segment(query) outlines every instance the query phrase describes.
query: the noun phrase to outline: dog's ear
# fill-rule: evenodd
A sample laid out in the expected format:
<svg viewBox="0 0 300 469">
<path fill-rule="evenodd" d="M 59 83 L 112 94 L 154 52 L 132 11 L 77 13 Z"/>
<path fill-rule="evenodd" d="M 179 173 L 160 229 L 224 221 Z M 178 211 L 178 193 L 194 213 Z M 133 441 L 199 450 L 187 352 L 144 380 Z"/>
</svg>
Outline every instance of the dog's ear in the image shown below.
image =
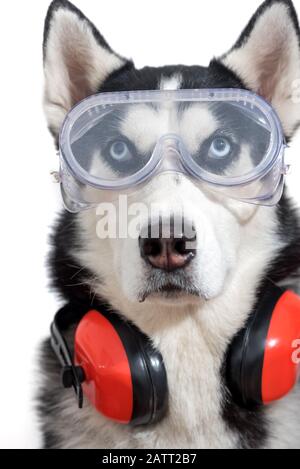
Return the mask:
<svg viewBox="0 0 300 469">
<path fill-rule="evenodd" d="M 291 0 L 267 0 L 260 7 L 244 31 L 235 45 L 229 52 L 219 59 L 225 66 L 233 71 L 243 82 L 249 88 L 262 96 L 273 104 L 281 119 L 286 135 L 290 138 L 300 123 L 300 37 L 298 18 Z"/>
<path fill-rule="evenodd" d="M 76 7 L 66 0 L 56 0 L 51 3 L 46 19 L 44 37 L 45 104 L 45 110 L 49 127 L 56 137 L 67 112 L 80 100 L 98 91 L 101 85 L 110 74 L 131 64 L 112 50 L 95 27 Z"/>
</svg>

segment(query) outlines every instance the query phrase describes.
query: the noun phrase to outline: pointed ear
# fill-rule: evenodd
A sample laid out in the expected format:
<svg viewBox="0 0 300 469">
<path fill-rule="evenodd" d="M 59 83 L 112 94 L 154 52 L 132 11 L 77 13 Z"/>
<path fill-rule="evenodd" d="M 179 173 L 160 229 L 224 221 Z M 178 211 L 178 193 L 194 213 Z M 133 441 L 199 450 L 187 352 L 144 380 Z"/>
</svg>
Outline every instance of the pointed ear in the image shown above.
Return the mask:
<svg viewBox="0 0 300 469">
<path fill-rule="evenodd" d="M 95 27 L 76 7 L 66 0 L 56 0 L 51 3 L 46 20 L 44 38 L 45 110 L 50 130 L 57 136 L 65 116 L 74 104 L 88 96 L 97 92 L 108 76 L 115 71 L 131 64 L 112 50 Z"/>
<path fill-rule="evenodd" d="M 291 0 L 267 0 L 260 7 L 233 48 L 219 60 L 241 78 L 246 87 L 256 92 L 272 103 L 282 121 L 286 136 L 291 137 L 300 123 L 300 36 L 299 25 L 295 9 Z"/>
</svg>

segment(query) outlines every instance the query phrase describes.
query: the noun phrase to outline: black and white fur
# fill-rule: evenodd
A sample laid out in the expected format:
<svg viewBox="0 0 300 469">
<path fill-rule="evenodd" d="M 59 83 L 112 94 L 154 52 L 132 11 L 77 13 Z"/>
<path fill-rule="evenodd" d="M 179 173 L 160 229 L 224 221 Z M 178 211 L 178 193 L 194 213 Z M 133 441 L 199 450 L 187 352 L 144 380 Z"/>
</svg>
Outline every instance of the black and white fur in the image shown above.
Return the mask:
<svg viewBox="0 0 300 469">
<path fill-rule="evenodd" d="M 297 289 L 299 285 L 300 249 L 299 217 L 286 193 L 276 208 L 257 207 L 223 199 L 212 199 L 184 177 L 163 174 L 149 182 L 148 190 L 140 189 L 136 198 L 147 203 L 162 201 L 169 208 L 180 206 L 197 228 L 199 258 L 192 267 L 192 278 L 200 293 L 198 297 L 183 293 L 174 297 L 161 293 L 151 294 L 144 303 L 140 303 L 139 294 L 146 285 L 149 273 L 140 255 L 137 240 L 99 240 L 96 235 L 96 214 L 91 210 L 75 215 L 63 211 L 56 225 L 52 240 L 53 246 L 49 264 L 53 287 L 64 302 L 96 304 L 103 301 L 132 321 L 151 338 L 163 355 L 168 375 L 170 398 L 168 415 L 162 422 L 151 427 L 134 429 L 113 423 L 104 418 L 88 403 L 79 412 L 72 392 L 61 388 L 60 369 L 48 342 L 44 343 L 41 363 L 43 385 L 38 397 L 45 448 L 300 448 L 300 390 L 296 390 L 283 400 L 256 412 L 250 412 L 239 407 L 234 403 L 226 386 L 224 370 L 228 345 L 245 322 L 259 296 L 259 289 L 266 278 Z M 44 41 L 45 107 L 49 127 L 57 142 L 58 132 L 66 114 L 77 101 L 99 91 L 208 88 L 231 87 L 251 89 L 272 102 L 281 120 L 289 142 L 300 122 L 300 104 L 292 99 L 293 82 L 300 77 L 300 32 L 295 10 L 290 0 L 267 0 L 258 10 L 233 48 L 221 58 L 212 60 L 209 67 L 172 66 L 137 70 L 133 63 L 116 54 L 92 24 L 67 0 L 54 0 L 47 15 Z M 200 292 L 205 292 L 205 301 Z"/>
</svg>

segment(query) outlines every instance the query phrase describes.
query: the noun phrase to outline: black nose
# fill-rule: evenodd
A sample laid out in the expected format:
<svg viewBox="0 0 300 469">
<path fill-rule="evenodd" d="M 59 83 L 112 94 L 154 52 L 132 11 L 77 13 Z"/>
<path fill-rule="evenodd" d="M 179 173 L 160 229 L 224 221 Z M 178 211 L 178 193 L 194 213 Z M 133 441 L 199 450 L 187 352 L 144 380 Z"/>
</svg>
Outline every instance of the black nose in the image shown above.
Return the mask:
<svg viewBox="0 0 300 469">
<path fill-rule="evenodd" d="M 189 238 L 183 234 L 179 236 L 171 234 L 170 237 L 166 238 L 159 236 L 155 238 L 140 238 L 140 249 L 141 255 L 152 267 L 169 272 L 186 267 L 196 256 L 196 250 L 194 245 L 196 241 L 196 235 Z M 150 234 L 151 228 L 149 225 L 148 231 Z"/>
</svg>

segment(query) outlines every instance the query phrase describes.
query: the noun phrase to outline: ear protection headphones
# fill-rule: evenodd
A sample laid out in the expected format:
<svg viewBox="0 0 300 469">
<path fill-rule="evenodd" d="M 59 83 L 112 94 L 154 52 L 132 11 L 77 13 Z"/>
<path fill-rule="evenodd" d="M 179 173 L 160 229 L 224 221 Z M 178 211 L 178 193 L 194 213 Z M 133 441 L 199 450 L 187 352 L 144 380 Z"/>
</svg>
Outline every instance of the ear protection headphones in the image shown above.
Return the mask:
<svg viewBox="0 0 300 469">
<path fill-rule="evenodd" d="M 51 341 L 53 349 L 62 366 L 62 381 L 65 388 L 74 388 L 79 407 L 83 406 L 83 393 L 101 414 L 114 421 L 135 426 L 155 423 L 161 420 L 167 412 L 168 398 L 167 374 L 161 354 L 154 347 L 149 338 L 134 325 L 115 313 L 111 312 L 103 305 L 97 310 L 78 311 L 78 307 L 68 305 L 58 312 L 51 327 Z M 252 410 L 259 406 L 269 404 L 287 395 L 296 384 L 300 369 L 300 297 L 290 291 L 284 291 L 270 282 L 263 293 L 261 299 L 249 318 L 245 326 L 232 341 L 228 351 L 226 365 L 226 384 L 236 402 L 240 405 Z M 79 321 L 75 334 L 74 353 L 71 354 L 63 333 Z"/>
<path fill-rule="evenodd" d="M 65 388 L 74 388 L 80 409 L 83 404 L 83 392 L 99 412 L 108 418 L 123 424 L 142 425 L 154 423 L 162 419 L 167 410 L 168 394 L 167 377 L 161 354 L 154 348 L 149 338 L 136 327 L 115 313 L 109 312 L 105 305 L 101 305 L 101 311 L 92 310 L 83 316 L 77 309 L 73 310 L 72 305 L 66 305 L 56 316 L 51 328 L 51 340 L 52 346 L 62 366 L 62 381 Z M 82 317 L 75 332 L 74 355 L 73 359 L 62 331 L 67 329 L 76 322 Z"/>
</svg>

